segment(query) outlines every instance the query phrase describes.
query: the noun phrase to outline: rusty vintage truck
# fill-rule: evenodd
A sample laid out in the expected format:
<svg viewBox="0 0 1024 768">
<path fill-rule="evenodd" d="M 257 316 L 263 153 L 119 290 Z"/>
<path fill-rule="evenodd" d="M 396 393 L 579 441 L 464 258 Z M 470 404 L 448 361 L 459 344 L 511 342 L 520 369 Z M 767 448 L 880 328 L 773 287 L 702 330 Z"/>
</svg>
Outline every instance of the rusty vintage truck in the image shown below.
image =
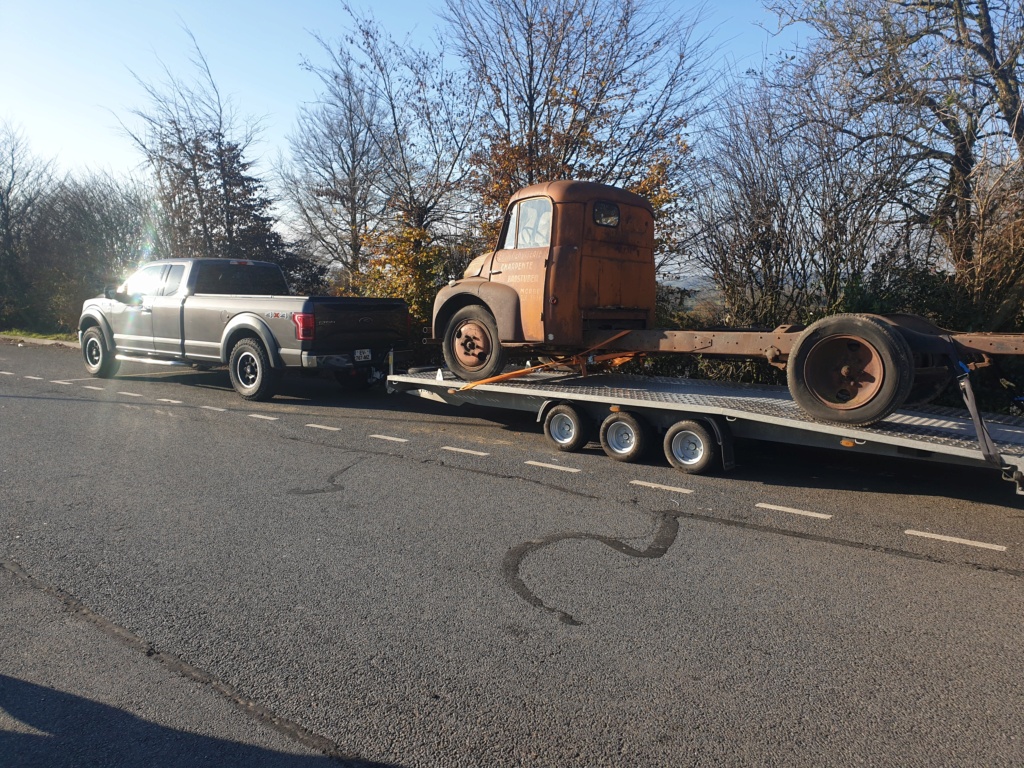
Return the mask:
<svg viewBox="0 0 1024 768">
<path fill-rule="evenodd" d="M 925 403 L 937 396 L 960 370 L 967 371 L 990 364 L 992 355 L 1024 355 L 1024 336 L 1011 334 L 960 333 L 945 331 L 921 316 L 909 315 L 842 314 L 825 317 L 808 326 L 786 325 L 769 330 L 743 329 L 692 331 L 655 329 L 654 214 L 648 200 L 618 188 L 589 182 L 557 181 L 525 187 L 510 199 L 496 248 L 472 260 L 462 277 L 441 290 L 434 301 L 432 328 L 434 340 L 441 342 L 446 363 L 453 374 L 469 382 L 485 381 L 501 373 L 512 356 L 581 360 L 580 354 L 686 353 L 736 358 L 762 358 L 786 372 L 789 391 L 801 410 L 816 421 L 855 426 L 873 425 L 905 404 Z"/>
</svg>

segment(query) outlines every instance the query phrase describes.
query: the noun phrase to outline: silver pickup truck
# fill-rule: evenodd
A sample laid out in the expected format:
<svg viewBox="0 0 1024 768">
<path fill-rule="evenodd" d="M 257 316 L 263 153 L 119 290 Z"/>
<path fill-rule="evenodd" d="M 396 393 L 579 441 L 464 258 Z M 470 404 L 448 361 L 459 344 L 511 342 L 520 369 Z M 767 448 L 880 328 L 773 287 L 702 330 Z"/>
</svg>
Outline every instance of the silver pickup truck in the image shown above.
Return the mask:
<svg viewBox="0 0 1024 768">
<path fill-rule="evenodd" d="M 332 372 L 343 385 L 368 383 L 385 373 L 390 353 L 408 348 L 410 332 L 408 311 L 404 301 L 395 299 L 291 296 L 281 269 L 274 263 L 223 259 L 173 259 L 150 262 L 116 288 L 109 287 L 104 295 L 85 301 L 79 324 L 79 337 L 87 372 L 96 377 L 114 377 L 122 360 L 167 365 L 227 365 L 233 387 L 246 400 L 265 400 L 273 397 L 281 373 L 287 369 Z"/>
</svg>

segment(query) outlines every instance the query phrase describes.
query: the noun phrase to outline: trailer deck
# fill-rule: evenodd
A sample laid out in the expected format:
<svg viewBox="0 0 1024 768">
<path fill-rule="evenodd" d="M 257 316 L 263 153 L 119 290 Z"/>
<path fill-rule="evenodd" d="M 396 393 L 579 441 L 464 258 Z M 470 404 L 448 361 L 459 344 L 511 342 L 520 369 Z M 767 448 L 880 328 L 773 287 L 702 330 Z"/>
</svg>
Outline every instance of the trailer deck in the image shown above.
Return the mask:
<svg viewBox="0 0 1024 768">
<path fill-rule="evenodd" d="M 593 414 L 607 413 L 612 409 L 636 412 L 661 427 L 675 419 L 703 418 L 727 425 L 727 431 L 736 437 L 973 466 L 989 466 L 980 449 L 972 419 L 965 409 L 930 407 L 901 409 L 869 428 L 821 423 L 810 418 L 795 404 L 786 387 L 618 374 L 536 373 L 509 381 L 479 385 L 463 392 L 459 389 L 466 383 L 444 370 L 393 375 L 388 378 L 389 389 L 456 405 L 467 403 L 538 413 L 538 421 L 552 404 L 570 403 Z M 985 424 L 1005 464 L 1018 472 L 1024 471 L 1024 418 L 984 414 Z M 725 450 L 726 468 L 731 453 Z"/>
</svg>

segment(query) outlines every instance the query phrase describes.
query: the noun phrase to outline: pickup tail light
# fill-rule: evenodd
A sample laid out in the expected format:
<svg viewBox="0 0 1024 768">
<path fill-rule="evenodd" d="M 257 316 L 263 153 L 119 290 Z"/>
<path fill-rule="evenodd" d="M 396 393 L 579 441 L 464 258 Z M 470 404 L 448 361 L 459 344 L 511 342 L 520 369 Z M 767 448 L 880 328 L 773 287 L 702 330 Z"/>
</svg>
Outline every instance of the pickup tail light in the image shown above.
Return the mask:
<svg viewBox="0 0 1024 768">
<path fill-rule="evenodd" d="M 315 329 L 314 313 L 292 313 L 292 320 L 296 328 L 296 339 L 302 341 L 314 341 Z"/>
</svg>

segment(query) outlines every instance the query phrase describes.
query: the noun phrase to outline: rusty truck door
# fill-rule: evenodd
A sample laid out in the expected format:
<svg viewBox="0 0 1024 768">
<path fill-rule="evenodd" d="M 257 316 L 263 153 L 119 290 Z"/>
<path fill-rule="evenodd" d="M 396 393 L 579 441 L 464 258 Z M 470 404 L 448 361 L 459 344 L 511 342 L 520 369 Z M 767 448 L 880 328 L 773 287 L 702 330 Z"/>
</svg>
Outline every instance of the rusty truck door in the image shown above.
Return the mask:
<svg viewBox="0 0 1024 768">
<path fill-rule="evenodd" d="M 520 306 L 521 333 L 506 334 L 502 340 L 525 341 L 542 341 L 544 337 L 544 292 L 546 271 L 549 258 L 552 230 L 553 205 L 548 197 L 536 197 L 518 201 L 510 208 L 499 247 L 492 258 L 488 278 L 491 282 L 505 284 L 514 289 L 519 296 Z"/>
</svg>

